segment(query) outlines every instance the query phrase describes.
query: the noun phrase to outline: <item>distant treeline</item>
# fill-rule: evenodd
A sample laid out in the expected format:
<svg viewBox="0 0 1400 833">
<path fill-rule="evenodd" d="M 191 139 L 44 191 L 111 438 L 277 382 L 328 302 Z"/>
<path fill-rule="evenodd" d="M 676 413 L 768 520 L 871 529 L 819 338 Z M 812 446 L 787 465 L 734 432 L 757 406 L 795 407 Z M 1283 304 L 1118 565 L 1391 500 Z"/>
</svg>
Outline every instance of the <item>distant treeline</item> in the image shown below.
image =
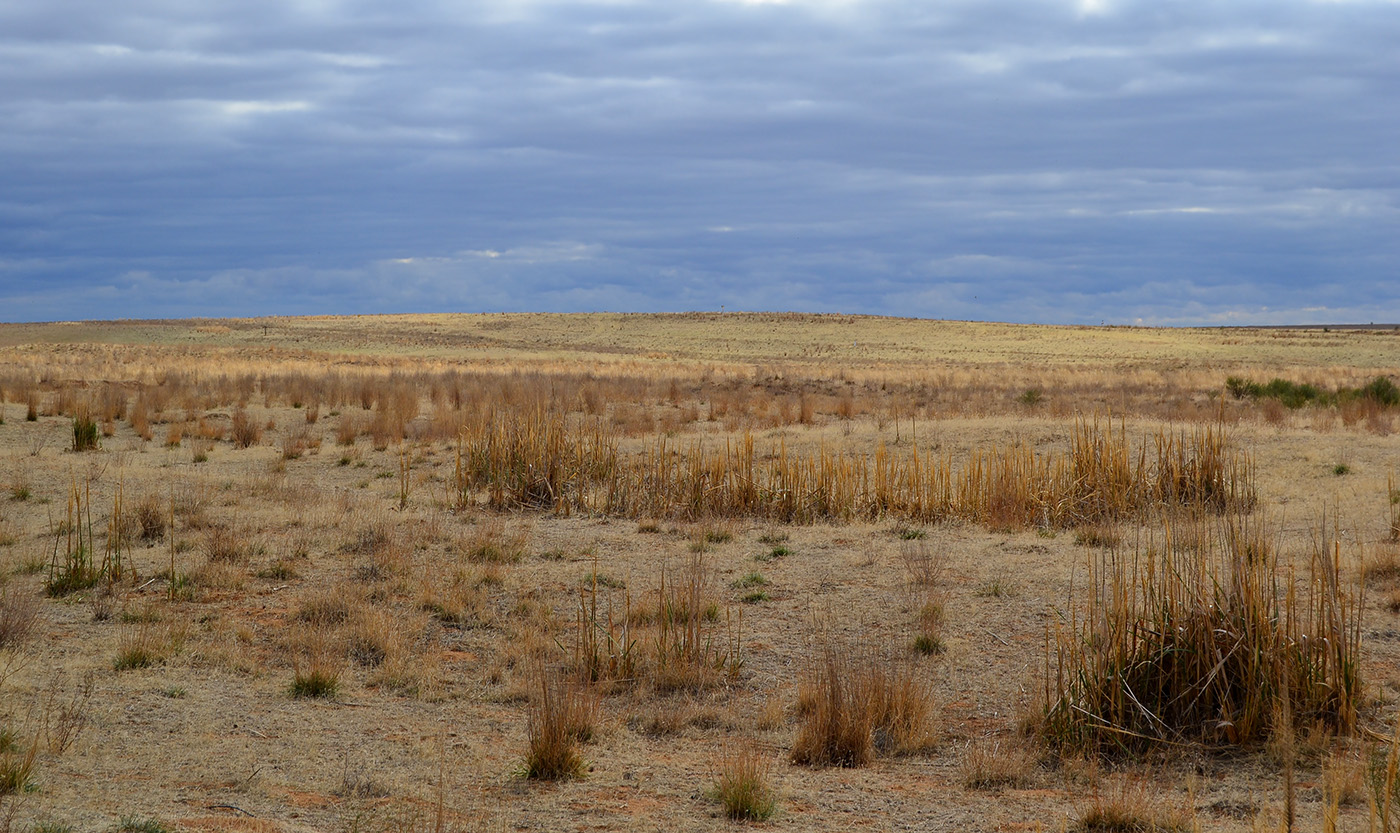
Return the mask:
<svg viewBox="0 0 1400 833">
<path fill-rule="evenodd" d="M 1340 387 L 1330 391 L 1310 383 L 1298 383 L 1279 378 L 1263 383 L 1232 376 L 1226 379 L 1226 388 L 1237 399 L 1275 399 L 1289 408 L 1295 409 L 1310 404 L 1332 406 L 1352 401 L 1367 400 L 1386 407 L 1400 405 L 1400 388 L 1386 376 L 1379 376 L 1360 388 Z"/>
</svg>

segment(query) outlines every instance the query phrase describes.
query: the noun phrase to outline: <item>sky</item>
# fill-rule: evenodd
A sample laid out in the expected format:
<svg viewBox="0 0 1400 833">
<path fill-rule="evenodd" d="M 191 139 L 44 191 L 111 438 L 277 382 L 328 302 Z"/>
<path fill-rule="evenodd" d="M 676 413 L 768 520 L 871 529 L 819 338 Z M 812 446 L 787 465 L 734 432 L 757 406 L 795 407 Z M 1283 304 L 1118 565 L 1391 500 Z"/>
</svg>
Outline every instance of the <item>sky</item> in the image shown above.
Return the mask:
<svg viewBox="0 0 1400 833">
<path fill-rule="evenodd" d="M 1400 322 L 1400 2 L 1291 0 L 791 0 L 787 2 L 664 0 L 235 0 L 49 0 L 0 4 L 0 321 L 419 312 L 784 310 L 1046 323 L 1177 325 Z"/>
</svg>

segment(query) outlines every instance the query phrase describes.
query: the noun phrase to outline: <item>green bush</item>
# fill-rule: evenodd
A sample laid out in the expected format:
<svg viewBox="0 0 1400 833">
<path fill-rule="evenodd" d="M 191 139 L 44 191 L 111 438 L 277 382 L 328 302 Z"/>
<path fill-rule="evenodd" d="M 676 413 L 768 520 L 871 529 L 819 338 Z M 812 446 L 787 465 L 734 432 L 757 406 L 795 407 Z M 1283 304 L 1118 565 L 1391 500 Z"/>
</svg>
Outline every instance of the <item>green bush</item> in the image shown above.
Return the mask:
<svg viewBox="0 0 1400 833">
<path fill-rule="evenodd" d="M 1351 400 L 1366 399 L 1384 407 L 1400 406 L 1400 387 L 1387 377 L 1379 376 L 1360 388 L 1339 387 L 1332 391 L 1327 391 L 1311 383 L 1298 383 L 1279 378 L 1262 383 L 1233 376 L 1226 379 L 1226 389 L 1235 399 L 1276 399 L 1290 409 L 1296 409 L 1311 404 L 1329 406 Z"/>
<path fill-rule="evenodd" d="M 1378 376 L 1361 389 L 1361 395 L 1365 398 L 1372 400 L 1381 405 L 1391 407 L 1400 405 L 1400 388 L 1387 377 Z"/>
<path fill-rule="evenodd" d="M 73 418 L 73 451 L 78 452 L 90 450 L 96 450 L 98 446 L 98 424 L 85 412 L 77 415 Z"/>
</svg>

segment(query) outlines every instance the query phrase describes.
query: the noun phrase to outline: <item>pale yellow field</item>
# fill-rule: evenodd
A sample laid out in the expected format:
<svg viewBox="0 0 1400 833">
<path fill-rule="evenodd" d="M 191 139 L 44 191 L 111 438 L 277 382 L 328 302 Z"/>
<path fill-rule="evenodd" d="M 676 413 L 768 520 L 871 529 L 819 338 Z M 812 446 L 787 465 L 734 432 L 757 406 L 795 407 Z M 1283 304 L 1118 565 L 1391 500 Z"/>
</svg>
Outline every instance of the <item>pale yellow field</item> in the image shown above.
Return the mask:
<svg viewBox="0 0 1400 833">
<path fill-rule="evenodd" d="M 1365 830 L 1377 817 L 1362 783 L 1367 755 L 1384 755 L 1400 698 L 1398 618 L 1388 607 L 1398 577 L 1360 570 L 1400 556 L 1392 537 L 1397 409 L 1350 403 L 1293 410 L 1227 395 L 1226 375 L 1349 386 L 1400 373 L 1400 333 L 1349 331 L 1096 329 L 798 315 L 528 315 L 522 314 L 0 325 L 0 600 L 0 624 L 34 616 L 27 638 L 0 643 L 0 729 L 11 733 L 6 763 L 36 749 L 27 788 L 0 797 L 0 831 L 149 829 L 283 831 L 476 830 L 716 830 L 731 827 L 711 791 L 725 749 L 755 749 L 769 765 L 777 812 L 754 827 L 795 830 L 1073 830 L 1099 800 L 1184 819 L 1182 829 L 1278 830 L 1292 788 L 1299 830 L 1321 830 L 1334 799 L 1343 830 Z M 1043 458 L 1066 453 L 1079 421 L 1114 425 L 1135 451 L 1158 435 L 1216 425 L 1253 464 L 1259 500 L 1249 517 L 1266 523 L 1283 569 L 1300 578 L 1317 547 L 1339 554 L 1347 597 L 1360 605 L 1362 692 L 1356 733 L 1223 750 L 1188 744 L 1114 762 L 1063 756 L 1020 733 L 1023 720 L 1041 706 L 1049 635 L 1086 605 L 1089 567 L 1109 554 L 1092 536 L 1118 539 L 1114 552 L 1131 553 L 1160 522 L 1147 514 L 1096 528 L 968 520 L 914 521 L 892 514 L 790 525 L 762 517 L 491 508 L 486 488 L 460 492 L 459 430 L 515 420 L 534 407 L 612 433 L 625 459 L 663 446 L 679 456 L 752 439 L 760 465 L 781 454 L 924 455 L 963 471 L 977 455 L 1023 446 Z M 658 622 L 634 615 L 635 677 L 588 687 L 596 708 L 583 777 L 547 783 L 522 776 L 538 662 L 567 669 L 577 662 L 581 603 L 643 610 L 698 557 L 705 566 L 704 597 L 719 613 L 703 632 L 737 659 L 706 684 L 669 692 L 657 668 Z M 805 718 L 798 694 L 824 644 L 879 657 L 929 694 L 928 741 L 851 768 L 798 765 L 791 758 Z M 144 502 L 175 525 L 146 539 L 128 530 L 121 577 L 64 595 L 47 595 L 54 561 L 72 548 L 68 508 L 74 486 L 87 504 L 99 554 Z M 333 698 L 293 697 L 292 681 L 315 661 L 339 678 Z M 912 649 L 930 593 L 941 603 L 940 653 Z M 73 452 L 73 412 L 89 407 L 103 434 L 98 451 Z M 1016 771 L 1003 786 L 974 785 L 973 763 L 991 757 Z M 941 565 L 935 588 L 917 586 L 910 567 L 920 551 Z M 234 442 L 235 419 L 261 431 L 246 448 Z M 118 670 L 139 646 L 150 661 Z"/>
</svg>

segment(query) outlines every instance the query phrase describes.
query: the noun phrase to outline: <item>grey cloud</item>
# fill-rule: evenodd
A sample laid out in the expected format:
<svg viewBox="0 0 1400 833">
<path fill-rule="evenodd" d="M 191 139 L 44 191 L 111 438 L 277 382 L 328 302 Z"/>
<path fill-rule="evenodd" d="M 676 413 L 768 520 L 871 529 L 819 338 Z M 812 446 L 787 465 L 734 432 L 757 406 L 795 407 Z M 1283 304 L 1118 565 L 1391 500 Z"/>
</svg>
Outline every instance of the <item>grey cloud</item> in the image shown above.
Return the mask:
<svg viewBox="0 0 1400 833">
<path fill-rule="evenodd" d="M 647 309 L 764 307 L 1027 320 L 1184 322 L 1392 311 L 1400 307 L 1395 284 L 1400 68 L 1391 56 L 1400 31 L 1400 6 L 1389 3 L 1111 3 L 1094 15 L 1069 2 L 635 3 L 250 3 L 211 8 L 139 0 L 118 5 L 62 0 L 0 9 L 0 310 L 0 318 L 374 311 L 396 309 Z"/>
</svg>

